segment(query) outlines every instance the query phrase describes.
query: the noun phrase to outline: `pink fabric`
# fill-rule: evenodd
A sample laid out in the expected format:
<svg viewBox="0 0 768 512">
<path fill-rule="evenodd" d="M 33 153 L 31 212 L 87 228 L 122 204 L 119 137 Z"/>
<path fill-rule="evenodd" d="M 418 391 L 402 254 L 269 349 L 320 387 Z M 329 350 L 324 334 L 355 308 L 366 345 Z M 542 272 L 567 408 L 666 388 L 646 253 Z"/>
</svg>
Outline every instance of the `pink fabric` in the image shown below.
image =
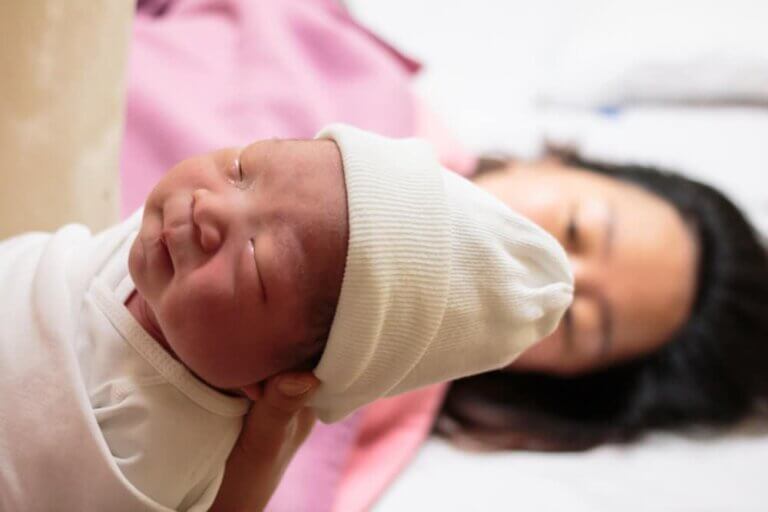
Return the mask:
<svg viewBox="0 0 768 512">
<path fill-rule="evenodd" d="M 443 121 L 423 102 L 419 102 L 417 106 L 416 119 L 416 136 L 429 140 L 435 149 L 443 166 L 456 172 L 466 177 L 472 175 L 478 158 L 462 144 L 445 125 Z"/>
<path fill-rule="evenodd" d="M 409 136 L 414 134 L 415 114 L 409 79 L 419 65 L 401 55 L 352 20 L 334 0 L 213 0 L 159 1 L 143 2 L 135 20 L 129 70 L 126 126 L 122 162 L 122 211 L 125 216 L 141 205 L 152 186 L 167 168 L 182 159 L 217 148 L 245 144 L 261 138 L 278 137 L 310 138 L 326 123 L 342 121 L 389 136 Z"/>
<path fill-rule="evenodd" d="M 283 512 L 306 511 L 318 512 L 330 510 L 341 484 L 341 480 L 350 454 L 355 444 L 362 419 L 361 410 L 342 421 L 331 425 L 317 423 L 309 437 L 289 465 L 278 488 L 269 503 L 266 510 L 270 512 Z"/>
<path fill-rule="evenodd" d="M 391 398 L 380 400 L 362 410 L 357 440 L 345 467 L 332 509 L 335 512 L 356 512 L 368 510 L 413 457 L 429 433 L 447 388 L 447 384 L 439 384 Z"/>
</svg>

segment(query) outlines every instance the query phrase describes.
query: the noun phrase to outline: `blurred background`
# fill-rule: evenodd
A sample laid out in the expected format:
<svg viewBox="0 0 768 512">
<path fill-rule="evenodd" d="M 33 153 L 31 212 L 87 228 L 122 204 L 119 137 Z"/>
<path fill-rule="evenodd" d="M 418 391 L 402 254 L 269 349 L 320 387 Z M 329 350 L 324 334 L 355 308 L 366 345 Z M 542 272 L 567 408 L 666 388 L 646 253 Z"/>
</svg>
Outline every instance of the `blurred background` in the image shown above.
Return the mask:
<svg viewBox="0 0 768 512">
<path fill-rule="evenodd" d="M 421 97 L 470 150 L 535 158 L 548 143 L 572 147 L 587 157 L 616 162 L 645 163 L 679 170 L 726 192 L 745 211 L 765 237 L 768 232 L 768 30 L 768 2 L 744 0 L 726 1 L 538 0 L 418 0 L 350 0 L 346 3 L 361 20 L 425 65 L 415 84 Z M 430 439 L 407 470 L 384 495 L 377 510 L 505 510 L 570 511 L 647 510 L 768 511 L 768 497 L 760 478 L 768 452 L 763 428 L 752 423 L 732 437 L 682 437 L 660 432 L 631 447 L 606 446 L 581 454 L 501 453 L 471 454 L 457 450 L 443 439 Z"/>
<path fill-rule="evenodd" d="M 537 155 L 545 141 L 577 147 L 584 156 L 615 161 L 643 162 L 678 169 L 717 186 L 736 199 L 764 233 L 768 233 L 768 49 L 768 34 L 763 25 L 768 16 L 768 2 L 757 0 L 648 0 L 583 0 L 576 2 L 564 0 L 451 0 L 389 1 L 347 0 L 351 10 L 369 26 L 425 65 L 415 84 L 422 98 L 439 113 L 451 131 L 476 152 L 505 151 L 520 157 Z"/>
</svg>

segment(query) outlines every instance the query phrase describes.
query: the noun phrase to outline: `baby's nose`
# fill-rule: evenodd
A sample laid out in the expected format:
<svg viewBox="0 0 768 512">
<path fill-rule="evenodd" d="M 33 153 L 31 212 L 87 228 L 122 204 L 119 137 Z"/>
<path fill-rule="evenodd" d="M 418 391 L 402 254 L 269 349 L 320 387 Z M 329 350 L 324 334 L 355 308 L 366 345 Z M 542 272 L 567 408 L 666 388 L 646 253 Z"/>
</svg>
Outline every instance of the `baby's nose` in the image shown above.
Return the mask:
<svg viewBox="0 0 768 512">
<path fill-rule="evenodd" d="M 194 222 L 198 228 L 200 237 L 199 241 L 203 251 L 210 253 L 217 251 L 221 245 L 223 236 L 222 235 L 223 224 L 213 202 L 210 192 L 204 189 L 198 189 L 193 192 L 193 200 L 192 217 Z"/>
</svg>

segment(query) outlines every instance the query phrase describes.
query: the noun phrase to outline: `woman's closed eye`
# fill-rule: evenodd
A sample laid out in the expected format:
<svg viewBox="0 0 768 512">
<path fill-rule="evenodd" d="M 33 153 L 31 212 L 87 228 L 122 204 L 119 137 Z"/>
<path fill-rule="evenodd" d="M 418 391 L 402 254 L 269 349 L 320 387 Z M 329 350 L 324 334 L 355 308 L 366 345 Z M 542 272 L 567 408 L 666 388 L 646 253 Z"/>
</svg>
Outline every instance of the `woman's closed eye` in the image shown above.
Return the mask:
<svg viewBox="0 0 768 512">
<path fill-rule="evenodd" d="M 573 312 L 572 307 L 569 307 L 564 314 L 562 319 L 563 333 L 563 338 L 564 346 L 565 350 L 569 352 L 573 350 L 575 336 L 574 329 L 574 325 Z"/>
<path fill-rule="evenodd" d="M 567 249 L 577 252 L 580 247 L 580 229 L 577 218 L 578 207 L 574 206 L 570 212 L 566 226 L 565 235 L 565 244 Z"/>
</svg>

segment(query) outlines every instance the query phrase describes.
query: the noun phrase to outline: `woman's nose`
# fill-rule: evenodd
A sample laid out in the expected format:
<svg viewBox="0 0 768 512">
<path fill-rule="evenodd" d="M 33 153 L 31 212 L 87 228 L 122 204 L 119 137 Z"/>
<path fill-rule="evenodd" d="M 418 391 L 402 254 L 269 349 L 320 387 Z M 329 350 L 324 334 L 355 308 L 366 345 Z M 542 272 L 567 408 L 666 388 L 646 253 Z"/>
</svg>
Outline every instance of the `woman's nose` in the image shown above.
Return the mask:
<svg viewBox="0 0 768 512">
<path fill-rule="evenodd" d="M 601 283 L 604 279 L 604 262 L 596 262 L 584 257 L 578 255 L 576 256 L 570 256 L 569 259 L 574 279 L 574 288 L 577 293 L 601 288 Z"/>
<path fill-rule="evenodd" d="M 589 269 L 589 264 L 582 258 L 578 256 L 570 256 L 569 259 L 574 279 L 574 290 L 578 291 L 582 289 L 592 280 L 591 273 Z"/>
<path fill-rule="evenodd" d="M 193 197 L 192 218 L 199 231 L 200 239 L 200 245 L 204 252 L 212 253 L 218 250 L 222 243 L 225 234 L 226 224 L 225 214 L 222 210 L 223 205 L 219 205 L 214 195 L 206 189 L 198 189 L 193 192 Z"/>
</svg>

